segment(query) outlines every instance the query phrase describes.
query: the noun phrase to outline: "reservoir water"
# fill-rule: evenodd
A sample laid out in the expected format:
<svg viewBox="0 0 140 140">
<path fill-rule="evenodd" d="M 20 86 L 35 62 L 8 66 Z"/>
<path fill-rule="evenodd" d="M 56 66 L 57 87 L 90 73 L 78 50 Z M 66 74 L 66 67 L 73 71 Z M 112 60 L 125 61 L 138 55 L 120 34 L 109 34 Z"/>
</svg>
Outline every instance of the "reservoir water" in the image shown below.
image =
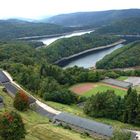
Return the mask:
<svg viewBox="0 0 140 140">
<path fill-rule="evenodd" d="M 77 66 L 86 68 L 95 67 L 96 62 L 100 60 L 105 56 L 108 54 L 109 54 L 115 50 L 124 46 L 121 44 L 119 45 L 117 45 L 113 47 L 97 51 L 94 52 L 84 56 L 77 58 L 74 60 L 73 60 L 68 64 L 63 68 L 65 68 L 72 67 L 76 65 Z M 62 36 L 50 38 L 41 39 L 40 41 L 41 41 L 48 46 L 49 45 L 55 41 L 62 38 L 67 38 L 75 36 L 80 36 L 84 34 L 93 32 L 93 29 L 91 32 L 91 30 L 89 31 L 81 31 L 68 34 L 64 36 Z"/>
<path fill-rule="evenodd" d="M 50 38 L 43 39 L 39 40 L 42 41 L 44 44 L 49 45 L 55 41 L 62 38 L 69 38 L 75 36 L 80 36 L 84 34 L 93 32 L 94 30 L 90 31 L 81 31 L 75 32 L 62 36 Z"/>
<path fill-rule="evenodd" d="M 105 56 L 108 54 L 109 54 L 115 50 L 124 46 L 122 44 L 118 44 L 120 45 L 117 45 L 113 47 L 106 49 L 94 52 L 88 55 L 84 56 L 83 56 L 72 61 L 63 68 L 66 68 L 76 66 L 82 67 L 86 68 L 95 67 L 96 62 L 100 60 Z"/>
</svg>

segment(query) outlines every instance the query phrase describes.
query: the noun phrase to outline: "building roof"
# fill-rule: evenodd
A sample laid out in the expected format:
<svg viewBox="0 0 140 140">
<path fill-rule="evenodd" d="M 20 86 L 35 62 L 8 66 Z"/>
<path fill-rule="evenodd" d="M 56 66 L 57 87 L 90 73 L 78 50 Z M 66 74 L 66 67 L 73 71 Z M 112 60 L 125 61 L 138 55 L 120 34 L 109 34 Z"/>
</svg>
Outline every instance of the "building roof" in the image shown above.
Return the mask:
<svg viewBox="0 0 140 140">
<path fill-rule="evenodd" d="M 54 118 L 55 114 L 49 112 L 42 107 L 37 104 L 36 105 L 35 112 L 36 112 L 43 116 L 47 116 L 48 118 L 52 120 Z"/>
<path fill-rule="evenodd" d="M 55 116 L 54 119 L 55 120 L 62 121 L 71 125 L 76 126 L 83 129 L 90 131 L 92 131 L 100 135 L 111 137 L 113 134 L 113 130 L 112 126 L 100 123 L 87 119 L 73 115 L 72 115 L 68 113 L 60 113 L 60 114 Z"/>
<path fill-rule="evenodd" d="M 10 81 L 6 75 L 4 74 L 2 70 L 0 70 L 0 81 L 1 83 L 5 83 Z"/>
<path fill-rule="evenodd" d="M 2 84 L 5 86 L 6 90 L 12 94 L 13 94 L 14 97 L 17 93 L 19 89 L 14 85 L 11 83 L 9 82 L 7 83 Z"/>
<path fill-rule="evenodd" d="M 103 83 L 108 83 L 106 84 L 114 85 L 119 87 L 128 88 L 132 86 L 133 86 L 133 84 L 129 82 L 122 81 L 114 79 L 109 78 L 109 79 L 102 80 Z"/>
</svg>

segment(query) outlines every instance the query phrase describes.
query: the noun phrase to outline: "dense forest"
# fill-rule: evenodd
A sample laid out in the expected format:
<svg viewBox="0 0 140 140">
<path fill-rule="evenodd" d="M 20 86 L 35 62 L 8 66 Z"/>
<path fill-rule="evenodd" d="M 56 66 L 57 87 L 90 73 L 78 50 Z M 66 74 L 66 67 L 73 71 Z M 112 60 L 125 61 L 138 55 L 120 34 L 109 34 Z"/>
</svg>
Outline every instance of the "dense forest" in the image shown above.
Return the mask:
<svg viewBox="0 0 140 140">
<path fill-rule="evenodd" d="M 16 20 L 0 20 L 0 40 L 13 39 L 24 37 L 34 36 L 47 35 L 63 33 L 70 32 L 75 30 L 78 28 L 65 27 L 53 24 L 41 23 L 28 22 L 24 21 Z"/>
<path fill-rule="evenodd" d="M 64 57 L 68 57 L 69 56 L 80 52 L 88 49 L 95 48 L 101 46 L 107 45 L 115 42 L 119 40 L 120 38 L 115 36 L 103 35 L 97 35 L 93 33 L 87 34 L 80 36 L 79 36 L 68 38 L 61 39 L 56 41 L 48 46 L 46 50 L 45 50 L 48 61 L 51 62 L 51 63 L 61 59 Z"/>
<path fill-rule="evenodd" d="M 100 34 L 110 34 L 125 35 L 129 34 L 131 35 L 135 35 L 140 34 L 140 19 L 139 17 L 137 18 L 127 18 L 120 20 L 116 21 L 118 22 L 113 22 L 112 24 L 99 28 L 96 32 Z"/>
<path fill-rule="evenodd" d="M 94 71 L 82 68 L 76 67 L 65 69 L 65 70 L 57 66 L 52 65 L 47 62 L 46 55 L 42 49 L 36 49 L 30 44 L 26 42 L 0 42 L 0 67 L 3 69 L 7 70 L 14 78 L 14 79 L 33 94 L 35 94 L 41 97 L 46 100 L 50 100 L 67 104 L 83 101 L 84 100 L 78 97 L 78 96 L 74 94 L 70 91 L 68 89 L 69 86 L 77 83 L 86 82 L 96 82 L 100 80 L 105 78 L 107 76 L 112 78 L 116 78 L 120 76 L 121 75 L 133 75 L 131 74 L 137 75 L 135 74 L 140 75 L 140 72 L 137 71 L 132 73 L 130 72 L 126 73 L 110 71 Z"/>
<path fill-rule="evenodd" d="M 115 95 L 114 91 L 107 91 L 94 95 L 88 99 L 85 105 L 84 109 L 85 113 L 92 117 L 101 118 L 101 117 L 113 119 L 121 121 L 125 123 L 137 124 L 140 125 L 140 95 L 134 90 L 130 88 L 129 90 L 128 88 L 127 94 L 122 98 L 119 96 Z"/>
<path fill-rule="evenodd" d="M 52 23 L 55 24 L 65 26 L 71 27 L 73 26 L 75 27 L 91 25 L 93 27 L 99 27 L 110 24 L 115 21 L 121 20 L 125 18 L 128 18 L 139 17 L 140 13 L 140 10 L 138 9 L 127 9 L 125 10 L 112 10 L 106 11 L 88 12 L 81 12 L 68 14 L 64 14 L 55 16 L 45 19 L 42 20 L 42 22 Z"/>
<path fill-rule="evenodd" d="M 138 66 L 140 65 L 140 41 L 136 41 L 116 50 L 110 54 L 106 56 L 101 60 L 98 63 L 97 61 L 96 67 L 100 69 L 106 68 L 104 69 L 117 68 L 125 68 L 129 67 Z"/>
</svg>

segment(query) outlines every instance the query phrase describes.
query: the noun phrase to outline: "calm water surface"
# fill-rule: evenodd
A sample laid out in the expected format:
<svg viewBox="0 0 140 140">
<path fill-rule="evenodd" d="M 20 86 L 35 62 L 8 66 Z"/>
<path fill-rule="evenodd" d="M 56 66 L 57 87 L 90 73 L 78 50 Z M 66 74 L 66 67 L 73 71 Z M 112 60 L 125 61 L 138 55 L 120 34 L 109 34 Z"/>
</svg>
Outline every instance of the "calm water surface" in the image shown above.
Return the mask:
<svg viewBox="0 0 140 140">
<path fill-rule="evenodd" d="M 76 32 L 63 36 L 55 37 L 51 38 L 41 39 L 40 42 L 41 40 L 44 44 L 49 45 L 55 41 L 62 38 L 69 38 L 75 36 L 80 36 L 84 34 L 93 32 L 93 30 L 91 31 L 82 31 Z"/>
<path fill-rule="evenodd" d="M 96 52 L 94 52 L 86 56 L 80 57 L 82 58 L 76 58 L 78 59 L 74 60 L 64 67 L 65 68 L 72 67 L 76 65 L 77 66 L 86 68 L 95 67 L 96 62 L 100 60 L 105 56 L 108 54 L 109 54 L 115 50 L 124 46 L 121 44 L 116 46 L 115 46 L 111 48 L 105 50 L 101 50 Z"/>
</svg>

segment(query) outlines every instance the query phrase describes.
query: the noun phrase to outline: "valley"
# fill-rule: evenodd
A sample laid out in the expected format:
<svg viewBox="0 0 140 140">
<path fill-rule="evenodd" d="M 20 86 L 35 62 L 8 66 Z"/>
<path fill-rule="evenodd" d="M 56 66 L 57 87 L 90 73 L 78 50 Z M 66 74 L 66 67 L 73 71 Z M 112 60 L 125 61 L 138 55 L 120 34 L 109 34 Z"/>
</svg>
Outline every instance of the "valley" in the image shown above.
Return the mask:
<svg viewBox="0 0 140 140">
<path fill-rule="evenodd" d="M 47 18 L 30 21 L 15 19 L 0 19 L 0 140 L 71 140 L 138 140 L 140 132 L 140 43 L 140 9 L 124 9 L 122 10 L 113 10 L 89 12 L 82 12 L 52 16 Z M 27 133 L 23 132 L 18 133 L 16 126 L 16 122 L 14 117 L 18 117 L 20 121 L 20 125 L 24 126 Z"/>
</svg>

